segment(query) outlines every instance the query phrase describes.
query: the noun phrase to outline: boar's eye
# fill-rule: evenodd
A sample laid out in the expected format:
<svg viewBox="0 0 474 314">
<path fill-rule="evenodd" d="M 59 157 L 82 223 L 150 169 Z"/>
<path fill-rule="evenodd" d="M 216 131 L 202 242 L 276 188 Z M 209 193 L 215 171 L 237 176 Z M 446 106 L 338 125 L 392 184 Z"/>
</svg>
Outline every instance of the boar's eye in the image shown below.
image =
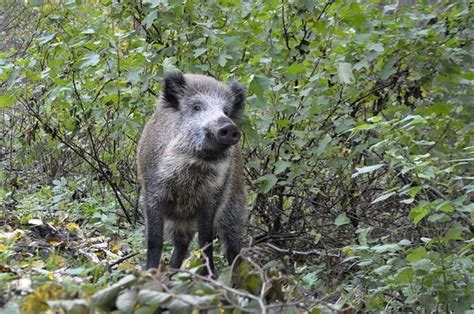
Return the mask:
<svg viewBox="0 0 474 314">
<path fill-rule="evenodd" d="M 227 108 L 223 110 L 224 114 L 227 116 L 229 116 L 229 111 Z"/>
<path fill-rule="evenodd" d="M 193 107 L 193 111 L 197 111 L 195 112 L 200 111 L 201 111 L 202 108 L 200 104 L 194 104 Z"/>
</svg>

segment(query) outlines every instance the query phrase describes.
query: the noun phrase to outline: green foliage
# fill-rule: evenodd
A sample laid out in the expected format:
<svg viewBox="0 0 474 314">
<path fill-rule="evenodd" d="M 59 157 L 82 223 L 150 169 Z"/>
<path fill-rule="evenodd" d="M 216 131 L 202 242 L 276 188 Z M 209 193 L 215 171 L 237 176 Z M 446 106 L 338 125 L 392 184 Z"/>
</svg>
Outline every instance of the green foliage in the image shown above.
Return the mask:
<svg viewBox="0 0 474 314">
<path fill-rule="evenodd" d="M 24 36 L 7 36 L 0 53 L 0 105 L 1 115 L 0 198 L 9 216 L 8 224 L 18 229 L 32 219 L 41 219 L 66 228 L 68 222 L 92 224 L 99 233 L 119 235 L 139 246 L 137 235 L 129 236 L 127 228 L 139 221 L 134 156 L 141 128 L 153 110 L 163 73 L 177 69 L 211 75 L 226 81 L 238 80 L 247 87 L 247 117 L 242 123 L 251 215 L 250 233 L 254 245 L 266 247 L 265 255 L 255 254 L 257 262 L 272 262 L 284 254 L 285 271 L 300 279 L 300 301 L 319 312 L 318 302 L 307 304 L 301 294 L 314 297 L 312 289 L 327 295 L 339 294 L 343 301 L 328 307 L 346 306 L 373 311 L 472 311 L 474 283 L 473 254 L 473 137 L 472 6 L 468 1 L 418 2 L 412 6 L 386 5 L 386 1 L 187 1 L 125 1 L 51 3 L 24 8 L 29 22 L 15 29 Z M 254 269 L 248 271 L 242 290 L 254 295 L 265 281 L 276 290 L 275 295 L 289 293 Z M 130 307 L 129 298 L 144 300 L 151 306 L 171 301 L 169 291 L 139 296 L 130 293 L 117 301 L 123 309 Z M 14 253 L 15 236 L 6 228 L 1 232 L 12 236 L 0 258 L 5 264 Z M 48 259 L 48 268 L 61 267 L 61 252 Z M 99 286 L 107 285 L 108 276 L 91 280 Z M 80 269 L 82 260 L 78 259 L 71 269 Z M 95 272 L 89 266 L 83 268 L 87 275 Z M 209 300 L 191 298 L 209 306 Z M 186 290 L 184 296 L 194 295 L 196 291 Z M 26 38 L 23 46 L 16 38 Z"/>
</svg>

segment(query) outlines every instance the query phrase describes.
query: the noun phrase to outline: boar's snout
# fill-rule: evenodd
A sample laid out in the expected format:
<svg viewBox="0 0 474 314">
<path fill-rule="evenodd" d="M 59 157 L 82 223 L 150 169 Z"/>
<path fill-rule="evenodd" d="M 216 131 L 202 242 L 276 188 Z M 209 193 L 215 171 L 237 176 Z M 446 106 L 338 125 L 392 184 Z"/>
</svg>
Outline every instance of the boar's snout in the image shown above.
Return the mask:
<svg viewBox="0 0 474 314">
<path fill-rule="evenodd" d="M 217 141 L 219 144 L 228 145 L 233 145 L 237 143 L 240 139 L 241 135 L 240 131 L 237 127 L 237 126 L 232 123 L 228 123 L 218 128 L 216 136 Z"/>
</svg>

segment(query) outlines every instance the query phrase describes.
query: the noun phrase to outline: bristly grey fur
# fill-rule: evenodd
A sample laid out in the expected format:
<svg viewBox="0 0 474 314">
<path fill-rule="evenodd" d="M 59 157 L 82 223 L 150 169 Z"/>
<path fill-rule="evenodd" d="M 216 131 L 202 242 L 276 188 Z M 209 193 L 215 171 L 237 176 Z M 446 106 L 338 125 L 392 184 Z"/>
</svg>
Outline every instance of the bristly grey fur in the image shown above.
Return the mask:
<svg viewBox="0 0 474 314">
<path fill-rule="evenodd" d="M 226 249 L 226 256 L 230 264 L 238 254 L 241 248 L 246 223 L 244 182 L 243 177 L 243 163 L 239 143 L 240 133 L 235 124 L 242 114 L 244 99 L 244 90 L 242 85 L 236 82 L 226 85 L 208 76 L 188 74 L 174 73 L 165 77 L 163 90 L 152 118 L 145 127 L 140 140 L 137 160 L 139 177 L 146 216 L 147 268 L 158 266 L 161 256 L 163 240 L 165 235 L 175 246 L 171 262 L 172 267 L 179 268 L 187 253 L 188 246 L 195 232 L 199 231 L 199 243 L 201 247 L 211 244 L 204 252 L 210 259 L 212 268 L 212 240 L 215 228 Z"/>
</svg>

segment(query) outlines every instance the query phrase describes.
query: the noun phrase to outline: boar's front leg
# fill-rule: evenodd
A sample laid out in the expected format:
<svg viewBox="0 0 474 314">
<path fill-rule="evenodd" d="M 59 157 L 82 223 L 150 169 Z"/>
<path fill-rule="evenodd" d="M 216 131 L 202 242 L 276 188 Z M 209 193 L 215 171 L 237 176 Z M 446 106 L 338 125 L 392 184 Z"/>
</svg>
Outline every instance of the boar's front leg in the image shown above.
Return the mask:
<svg viewBox="0 0 474 314">
<path fill-rule="evenodd" d="M 148 194 L 145 201 L 146 235 L 147 256 L 146 265 L 146 269 L 157 268 L 159 265 L 162 253 L 163 245 L 163 235 L 164 221 L 162 211 L 161 211 L 159 202 L 152 194 Z"/>
<path fill-rule="evenodd" d="M 209 267 L 212 275 L 214 274 L 213 251 L 213 246 L 212 244 L 214 236 L 214 213 L 209 210 L 203 212 L 199 218 L 198 225 L 198 241 L 200 248 L 206 247 L 203 252 L 205 256 L 209 261 Z M 209 275 L 209 270 L 207 266 L 202 269 L 201 274 L 205 275 Z"/>
</svg>

